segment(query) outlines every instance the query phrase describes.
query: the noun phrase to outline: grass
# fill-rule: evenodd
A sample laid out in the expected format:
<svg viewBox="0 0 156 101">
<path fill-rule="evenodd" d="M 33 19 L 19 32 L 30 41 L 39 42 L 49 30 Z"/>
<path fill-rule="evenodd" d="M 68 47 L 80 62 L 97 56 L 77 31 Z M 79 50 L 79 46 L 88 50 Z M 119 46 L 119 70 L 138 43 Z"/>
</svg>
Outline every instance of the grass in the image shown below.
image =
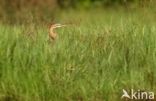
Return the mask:
<svg viewBox="0 0 156 101">
<path fill-rule="evenodd" d="M 93 12 L 88 13 L 84 12 L 75 13 L 70 11 L 68 15 L 63 13 L 59 15 L 57 20 L 61 19 L 60 22 L 69 22 L 76 23 L 65 28 L 59 29 L 58 28 L 59 38 L 52 43 L 48 41 L 47 30 L 45 26 L 40 25 L 36 27 L 33 22 L 28 26 L 25 25 L 19 26 L 0 25 L 0 101 L 121 101 L 122 89 L 130 90 L 131 88 L 152 91 L 156 92 L 156 53 L 156 27 L 154 21 L 154 15 L 150 12 L 138 12 L 140 11 L 130 12 L 121 11 L 117 12 L 110 11 L 100 12 Z"/>
</svg>

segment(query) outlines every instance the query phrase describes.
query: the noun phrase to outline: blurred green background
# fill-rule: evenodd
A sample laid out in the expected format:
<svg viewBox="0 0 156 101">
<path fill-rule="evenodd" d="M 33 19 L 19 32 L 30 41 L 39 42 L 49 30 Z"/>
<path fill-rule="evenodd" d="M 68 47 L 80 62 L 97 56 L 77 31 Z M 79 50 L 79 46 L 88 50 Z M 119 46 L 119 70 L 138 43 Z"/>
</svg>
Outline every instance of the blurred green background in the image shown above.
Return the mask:
<svg viewBox="0 0 156 101">
<path fill-rule="evenodd" d="M 27 23 L 29 18 L 29 20 L 33 18 L 34 21 L 35 19 L 35 22 L 42 22 L 46 23 L 56 18 L 57 14 L 59 14 L 60 10 L 79 10 L 100 9 L 98 8 L 102 9 L 111 8 L 115 10 L 116 7 L 122 7 L 122 9 L 129 10 L 133 10 L 136 8 L 153 7 L 155 3 L 155 0 L 0 0 L 0 21 L 1 23 L 5 23 L 14 24 L 14 23 L 18 24 L 22 23 Z"/>
</svg>

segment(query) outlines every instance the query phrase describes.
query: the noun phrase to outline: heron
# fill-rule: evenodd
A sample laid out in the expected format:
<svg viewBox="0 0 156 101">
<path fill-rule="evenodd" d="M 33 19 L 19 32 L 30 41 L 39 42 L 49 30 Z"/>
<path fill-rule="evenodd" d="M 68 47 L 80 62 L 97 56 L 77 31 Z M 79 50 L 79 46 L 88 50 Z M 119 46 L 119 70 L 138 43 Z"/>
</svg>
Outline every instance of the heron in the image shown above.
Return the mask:
<svg viewBox="0 0 156 101">
<path fill-rule="evenodd" d="M 50 39 L 55 40 L 57 38 L 58 34 L 54 31 L 56 28 L 65 27 L 67 25 L 59 24 L 51 24 L 49 30 L 49 34 L 48 32 Z"/>
</svg>

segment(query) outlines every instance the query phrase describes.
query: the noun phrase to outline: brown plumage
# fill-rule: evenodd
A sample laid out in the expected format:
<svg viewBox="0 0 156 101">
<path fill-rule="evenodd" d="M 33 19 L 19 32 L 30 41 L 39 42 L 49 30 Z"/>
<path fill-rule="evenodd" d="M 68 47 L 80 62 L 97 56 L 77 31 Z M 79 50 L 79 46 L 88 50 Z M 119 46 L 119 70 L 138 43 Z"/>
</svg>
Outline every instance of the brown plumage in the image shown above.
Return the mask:
<svg viewBox="0 0 156 101">
<path fill-rule="evenodd" d="M 54 30 L 57 28 L 66 26 L 67 25 L 55 24 L 51 24 L 49 30 L 49 35 L 50 39 L 55 40 L 56 39 L 58 35 L 57 34 Z"/>
</svg>

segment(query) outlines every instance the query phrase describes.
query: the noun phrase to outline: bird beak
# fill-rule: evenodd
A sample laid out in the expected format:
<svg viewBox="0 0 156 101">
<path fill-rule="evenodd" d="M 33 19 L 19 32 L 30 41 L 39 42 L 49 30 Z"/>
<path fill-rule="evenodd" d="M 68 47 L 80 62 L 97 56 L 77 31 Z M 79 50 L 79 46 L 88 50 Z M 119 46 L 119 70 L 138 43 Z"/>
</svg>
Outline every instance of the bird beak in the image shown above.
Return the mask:
<svg viewBox="0 0 156 101">
<path fill-rule="evenodd" d="M 65 27 L 67 25 L 58 24 L 56 24 L 52 27 L 55 28 Z"/>
</svg>

